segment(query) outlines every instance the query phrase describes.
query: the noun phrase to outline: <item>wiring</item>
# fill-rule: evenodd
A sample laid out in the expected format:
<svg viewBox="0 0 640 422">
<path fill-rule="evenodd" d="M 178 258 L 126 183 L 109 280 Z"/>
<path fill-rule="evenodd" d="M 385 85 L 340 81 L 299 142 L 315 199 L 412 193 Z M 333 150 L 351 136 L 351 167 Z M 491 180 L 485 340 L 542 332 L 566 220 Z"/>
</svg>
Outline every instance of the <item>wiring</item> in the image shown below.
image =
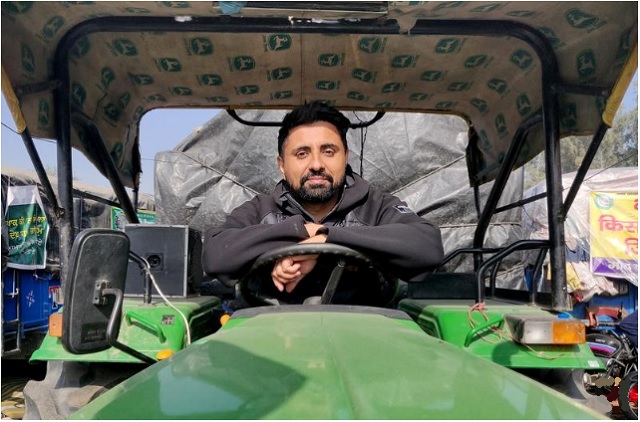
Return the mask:
<svg viewBox="0 0 640 422">
<path fill-rule="evenodd" d="M 178 313 L 182 319 L 185 325 L 186 334 L 187 338 L 186 343 L 187 346 L 191 344 L 191 337 L 190 326 L 188 320 L 184 314 L 174 305 L 170 302 L 168 298 L 164 295 L 150 270 L 150 265 L 146 259 L 142 257 L 139 258 L 145 263 L 143 270 L 146 276 L 150 278 L 154 287 L 160 296 L 167 305 Z"/>
</svg>

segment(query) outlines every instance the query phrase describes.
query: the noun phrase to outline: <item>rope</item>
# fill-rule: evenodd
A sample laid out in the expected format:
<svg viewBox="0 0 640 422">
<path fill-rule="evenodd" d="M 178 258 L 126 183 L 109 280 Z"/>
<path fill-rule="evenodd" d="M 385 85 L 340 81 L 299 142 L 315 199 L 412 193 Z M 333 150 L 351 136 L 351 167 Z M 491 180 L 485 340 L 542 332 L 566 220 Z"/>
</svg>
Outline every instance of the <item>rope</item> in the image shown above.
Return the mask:
<svg viewBox="0 0 640 422">
<path fill-rule="evenodd" d="M 527 349 L 537 357 L 548 360 L 554 360 L 559 358 L 565 356 L 565 352 L 555 356 L 547 356 L 544 352 L 535 350 L 530 346 L 524 343 L 520 342 L 513 338 L 509 332 L 503 330 L 496 326 L 491 326 L 490 328 L 491 332 L 498 335 L 498 339 L 495 341 L 490 341 L 478 332 L 478 336 L 481 340 L 491 344 L 499 344 L 503 339 L 507 341 L 511 341 Z M 472 312 L 478 312 L 481 314 L 485 321 L 489 321 L 489 318 L 485 312 L 486 302 L 479 302 L 470 307 L 467 314 L 469 323 L 473 330 L 478 324 L 477 322 L 473 320 Z"/>
<path fill-rule="evenodd" d="M 472 329 L 473 329 L 479 324 L 473 320 L 473 312 L 479 312 L 486 322 L 490 320 L 484 311 L 485 307 L 485 302 L 477 303 L 470 307 L 467 314 L 469 323 Z M 478 337 L 482 340 L 488 343 L 493 344 L 497 344 L 502 341 L 504 332 L 497 327 L 491 326 L 490 328 L 491 332 L 498 335 L 498 339 L 495 341 L 491 341 L 485 338 L 482 334 L 478 333 Z"/>
</svg>

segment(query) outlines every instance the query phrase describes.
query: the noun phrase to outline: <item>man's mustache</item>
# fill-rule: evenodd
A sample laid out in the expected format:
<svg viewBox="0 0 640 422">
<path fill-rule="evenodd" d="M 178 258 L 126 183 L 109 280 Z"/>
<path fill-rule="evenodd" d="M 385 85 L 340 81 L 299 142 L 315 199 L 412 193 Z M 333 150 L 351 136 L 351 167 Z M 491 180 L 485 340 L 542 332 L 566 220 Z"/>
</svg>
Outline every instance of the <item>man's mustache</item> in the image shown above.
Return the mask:
<svg viewBox="0 0 640 422">
<path fill-rule="evenodd" d="M 322 177 L 326 179 L 331 184 L 333 184 L 333 177 L 327 173 L 323 171 L 319 171 L 315 172 L 312 172 L 308 173 L 302 177 L 301 181 L 301 185 L 302 185 L 311 178 L 314 177 Z"/>
</svg>

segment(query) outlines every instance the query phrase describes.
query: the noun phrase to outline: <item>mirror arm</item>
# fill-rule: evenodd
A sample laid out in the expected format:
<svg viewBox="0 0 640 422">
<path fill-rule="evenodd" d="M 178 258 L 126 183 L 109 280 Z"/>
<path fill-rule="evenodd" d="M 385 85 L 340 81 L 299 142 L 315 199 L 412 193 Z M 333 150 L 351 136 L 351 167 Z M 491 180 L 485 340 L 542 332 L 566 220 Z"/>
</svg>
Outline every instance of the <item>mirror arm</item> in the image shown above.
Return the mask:
<svg viewBox="0 0 640 422">
<path fill-rule="evenodd" d="M 110 345 L 146 363 L 152 364 L 157 362 L 153 359 L 144 354 L 133 349 L 117 340 L 120 323 L 123 299 L 123 292 L 119 289 L 115 289 L 107 288 L 102 291 L 103 296 L 107 296 L 110 295 L 115 297 L 115 304 L 107 326 L 107 340 Z"/>
</svg>

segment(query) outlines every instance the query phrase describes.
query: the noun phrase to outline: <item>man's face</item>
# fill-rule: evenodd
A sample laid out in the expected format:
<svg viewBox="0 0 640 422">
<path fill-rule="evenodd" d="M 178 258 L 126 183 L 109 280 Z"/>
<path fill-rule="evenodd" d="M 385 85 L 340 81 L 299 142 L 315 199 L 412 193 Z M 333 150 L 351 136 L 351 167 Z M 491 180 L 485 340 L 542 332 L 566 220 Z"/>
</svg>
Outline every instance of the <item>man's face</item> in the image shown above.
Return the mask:
<svg viewBox="0 0 640 422">
<path fill-rule="evenodd" d="M 344 183 L 348 154 L 344 147 L 340 134 L 332 124 L 325 122 L 315 122 L 293 128 L 284 142 L 282 156 L 277 158 L 279 168 L 290 188 L 292 194 L 299 202 L 314 203 L 319 203 L 327 201 L 337 194 Z"/>
</svg>

